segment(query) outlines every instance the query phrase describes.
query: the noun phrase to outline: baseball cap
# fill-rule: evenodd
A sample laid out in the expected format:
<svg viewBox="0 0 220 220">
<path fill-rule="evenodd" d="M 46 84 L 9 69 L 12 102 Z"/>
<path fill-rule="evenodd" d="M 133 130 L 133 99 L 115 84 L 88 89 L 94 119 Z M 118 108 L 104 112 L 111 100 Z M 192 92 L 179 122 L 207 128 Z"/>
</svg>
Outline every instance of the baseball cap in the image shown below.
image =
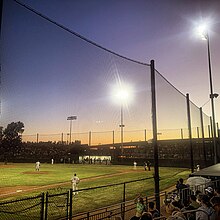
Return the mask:
<svg viewBox="0 0 220 220">
<path fill-rule="evenodd" d="M 209 193 L 213 193 L 213 188 L 212 187 L 208 187 L 204 190 Z"/>
</svg>

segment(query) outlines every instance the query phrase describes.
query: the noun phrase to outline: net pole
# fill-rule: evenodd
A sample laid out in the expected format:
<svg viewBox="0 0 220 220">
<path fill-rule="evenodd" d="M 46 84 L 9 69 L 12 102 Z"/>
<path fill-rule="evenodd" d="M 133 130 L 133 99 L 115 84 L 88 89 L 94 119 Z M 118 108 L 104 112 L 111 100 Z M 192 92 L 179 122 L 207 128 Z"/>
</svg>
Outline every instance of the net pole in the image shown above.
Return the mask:
<svg viewBox="0 0 220 220">
<path fill-rule="evenodd" d="M 157 134 L 157 127 L 156 108 L 156 95 L 155 76 L 155 69 L 154 60 L 151 60 L 150 64 L 151 68 L 151 85 L 152 111 L 152 121 L 153 135 L 153 139 L 152 143 L 154 151 L 154 173 L 155 189 L 155 193 L 156 207 L 160 212 L 160 208 L 159 185 L 159 168 L 158 157 L 158 153 Z"/>
<path fill-rule="evenodd" d="M 189 138 L 190 154 L 191 171 L 193 174 L 194 170 L 193 152 L 192 141 L 192 134 L 191 123 L 191 119 L 190 106 L 189 95 L 187 92 L 186 96 L 187 106 L 187 112 L 188 122 Z"/>
</svg>

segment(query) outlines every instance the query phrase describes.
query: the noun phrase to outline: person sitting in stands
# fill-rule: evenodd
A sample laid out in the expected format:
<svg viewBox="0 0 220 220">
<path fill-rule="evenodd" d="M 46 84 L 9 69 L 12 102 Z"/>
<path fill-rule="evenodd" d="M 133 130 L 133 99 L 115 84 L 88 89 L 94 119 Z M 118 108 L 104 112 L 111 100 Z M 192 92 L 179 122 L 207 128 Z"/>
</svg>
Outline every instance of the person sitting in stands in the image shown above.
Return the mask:
<svg viewBox="0 0 220 220">
<path fill-rule="evenodd" d="M 139 218 L 141 217 L 143 212 L 144 212 L 146 208 L 144 204 L 144 201 L 142 197 L 138 196 L 135 200 L 136 204 L 136 217 L 140 217 Z"/>
<path fill-rule="evenodd" d="M 208 195 L 202 195 L 201 200 L 201 207 L 199 207 L 197 212 L 196 213 L 196 220 L 215 220 L 216 215 L 215 211 L 212 207 L 210 202 L 209 199 Z"/>
<path fill-rule="evenodd" d="M 152 219 L 152 214 L 149 212 L 143 212 L 142 216 L 141 216 L 140 220 L 152 220 L 153 218 Z"/>
<path fill-rule="evenodd" d="M 152 218 L 155 218 L 160 216 L 160 214 L 158 210 L 154 208 L 156 207 L 153 206 L 155 206 L 154 202 L 149 202 L 148 204 L 149 208 L 149 212 L 152 214 Z"/>
<path fill-rule="evenodd" d="M 209 188 L 208 186 L 205 190 L 205 194 L 209 197 L 210 200 L 214 195 L 214 191 L 213 188 L 209 186 Z"/>
<path fill-rule="evenodd" d="M 214 194 L 215 196 L 219 196 L 220 198 L 220 186 L 218 186 L 218 187 L 214 189 Z"/>
<path fill-rule="evenodd" d="M 196 201 L 197 199 L 195 195 L 190 195 L 189 199 L 190 203 L 190 206 L 194 209 L 196 209 L 200 207 L 200 204 Z"/>
<path fill-rule="evenodd" d="M 211 198 L 210 202 L 212 206 L 215 211 L 216 215 L 216 220 L 219 220 L 220 218 L 220 196 L 215 196 Z"/>
</svg>

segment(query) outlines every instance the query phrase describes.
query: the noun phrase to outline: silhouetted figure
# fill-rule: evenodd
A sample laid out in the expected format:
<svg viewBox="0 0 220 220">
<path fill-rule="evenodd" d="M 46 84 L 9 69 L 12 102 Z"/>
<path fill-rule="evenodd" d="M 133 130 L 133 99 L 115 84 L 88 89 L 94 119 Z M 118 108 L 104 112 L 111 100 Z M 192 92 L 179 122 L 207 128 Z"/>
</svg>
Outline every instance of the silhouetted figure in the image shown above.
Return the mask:
<svg viewBox="0 0 220 220">
<path fill-rule="evenodd" d="M 147 161 L 147 166 L 149 172 L 151 169 L 151 165 L 150 161 Z"/>
</svg>

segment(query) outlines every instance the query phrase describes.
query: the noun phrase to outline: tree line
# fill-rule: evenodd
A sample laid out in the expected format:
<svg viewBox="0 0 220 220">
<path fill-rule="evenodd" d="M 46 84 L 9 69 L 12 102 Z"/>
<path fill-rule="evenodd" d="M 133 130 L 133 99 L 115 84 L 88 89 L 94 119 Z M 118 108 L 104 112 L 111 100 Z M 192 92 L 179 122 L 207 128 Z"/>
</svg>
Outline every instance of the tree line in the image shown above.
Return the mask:
<svg viewBox="0 0 220 220">
<path fill-rule="evenodd" d="M 21 148 L 22 144 L 22 134 L 24 131 L 24 123 L 19 121 L 17 122 L 13 122 L 9 124 L 8 124 L 6 128 L 0 127 L 0 144 L 1 152 L 3 152 L 4 156 L 4 161 L 6 165 L 7 163 L 7 162 L 13 159 L 19 152 Z"/>
</svg>

